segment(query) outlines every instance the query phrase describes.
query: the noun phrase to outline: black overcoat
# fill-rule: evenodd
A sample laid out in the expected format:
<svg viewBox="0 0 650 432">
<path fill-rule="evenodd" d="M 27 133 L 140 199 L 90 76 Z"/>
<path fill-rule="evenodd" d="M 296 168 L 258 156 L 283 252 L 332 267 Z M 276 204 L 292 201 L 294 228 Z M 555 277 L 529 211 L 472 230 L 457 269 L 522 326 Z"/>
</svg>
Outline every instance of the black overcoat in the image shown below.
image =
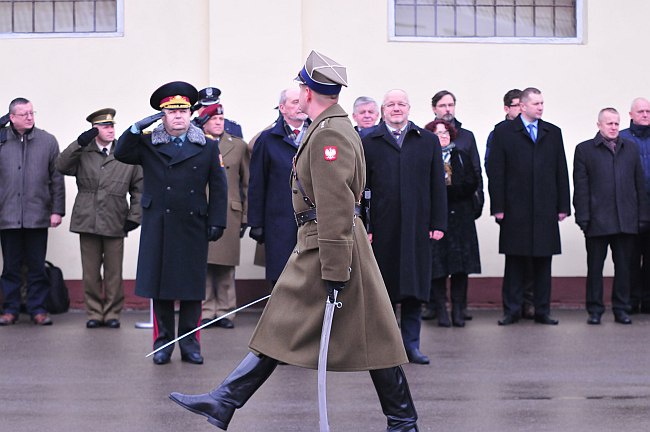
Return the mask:
<svg viewBox="0 0 650 432">
<path fill-rule="evenodd" d="M 574 181 L 574 194 L 573 199 L 576 223 L 583 226 L 587 237 L 617 234 L 638 234 L 639 222 L 650 221 L 644 182 L 644 174 L 637 144 L 618 137 L 615 154 L 608 148 L 602 135 L 598 133 L 595 138 L 579 144 L 575 149 L 573 177 Z"/>
<path fill-rule="evenodd" d="M 383 123 L 362 139 L 366 158 L 366 187 L 371 190 L 371 231 L 373 235 L 372 247 L 392 302 L 398 302 L 406 298 L 416 298 L 427 302 L 429 298 L 431 270 L 431 249 L 429 232 L 434 230 L 447 231 L 447 200 L 440 144 L 435 135 L 410 122 L 401 149 Z"/>
<path fill-rule="evenodd" d="M 479 247 L 474 215 L 474 198 L 478 181 L 471 157 L 465 151 L 453 148 L 450 156 L 451 174 L 451 184 L 447 186 L 448 212 L 448 228 L 444 237 L 440 241 L 431 241 L 432 251 L 432 278 L 438 278 L 457 273 L 473 274 L 481 272 Z"/>
<path fill-rule="evenodd" d="M 530 256 L 549 256 L 561 253 L 561 247 L 558 220 L 558 213 L 570 214 L 571 209 L 568 173 L 561 130 L 552 124 L 539 119 L 537 141 L 533 142 L 520 117 L 515 120 L 498 125 L 494 131 L 488 168 L 489 190 L 491 201 L 491 214 L 504 212 L 504 218 L 501 223 L 499 243 L 499 252 L 507 255 Z"/>
<path fill-rule="evenodd" d="M 191 125 L 184 143 L 179 150 L 159 125 L 152 134 L 134 134 L 129 130 L 125 131 L 119 139 L 114 153 L 116 158 L 124 163 L 142 165 L 144 178 L 144 188 L 141 200 L 142 212 L 142 221 L 136 281 L 136 294 L 147 298 L 177 300 L 203 300 L 205 296 L 205 285 L 208 244 L 207 235 L 208 226 L 226 227 L 227 193 L 227 182 L 217 142 L 206 138 L 199 129 Z M 165 142 L 157 143 L 161 138 Z"/>
<path fill-rule="evenodd" d="M 292 168 L 292 162 L 297 150 L 296 146 L 285 130 L 283 120 L 279 119 L 272 127 L 262 132 L 255 142 L 250 163 L 250 175 L 248 199 L 248 224 L 252 227 L 263 227 L 265 238 L 266 279 L 270 281 L 276 281 L 284 268 L 296 244 L 297 228 L 294 216 L 290 179 Z"/>
</svg>

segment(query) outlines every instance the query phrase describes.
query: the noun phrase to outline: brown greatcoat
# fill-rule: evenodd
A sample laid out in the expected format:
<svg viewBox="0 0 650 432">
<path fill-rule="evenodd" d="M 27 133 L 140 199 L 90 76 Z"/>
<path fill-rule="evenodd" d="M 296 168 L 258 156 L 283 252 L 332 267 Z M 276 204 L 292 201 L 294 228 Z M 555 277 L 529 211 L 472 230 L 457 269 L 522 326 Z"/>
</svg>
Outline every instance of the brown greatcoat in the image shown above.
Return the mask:
<svg viewBox="0 0 650 432">
<path fill-rule="evenodd" d="M 305 193 L 316 206 L 317 219 L 298 228 L 297 245 L 275 287 L 250 342 L 250 349 L 292 365 L 316 369 L 321 331 L 327 292 L 323 280 L 348 281 L 338 298 L 343 307 L 335 309 L 328 356 L 328 371 L 357 371 L 387 368 L 406 363 L 407 359 L 400 334 L 387 292 L 361 220 L 354 217 L 354 204 L 359 201 L 365 182 L 365 159 L 360 139 L 343 109 L 336 103 L 319 115 L 310 126 L 296 155 L 295 172 Z M 309 209 L 294 178 L 292 184 L 294 210 L 298 212 Z"/>
<path fill-rule="evenodd" d="M 60 154 L 56 161 L 56 169 L 64 175 L 75 176 L 78 190 L 74 205 L 70 222 L 70 232 L 92 234 L 110 237 L 125 237 L 125 224 L 127 220 L 140 225 L 142 212 L 140 202 L 143 186 L 143 175 L 141 166 L 122 163 L 114 158 L 113 150 L 116 142 L 111 145 L 111 153 L 106 157 L 102 155 L 94 139 L 84 148 L 74 141 Z M 127 202 L 127 194 L 131 196 Z"/>
<path fill-rule="evenodd" d="M 227 225 L 223 235 L 218 241 L 209 243 L 208 258 L 207 263 L 230 266 L 237 266 L 240 262 L 240 234 L 241 224 L 247 223 L 247 198 L 249 175 L 250 154 L 246 142 L 225 132 L 219 139 L 219 149 L 221 153 L 227 178 L 228 192 Z"/>
</svg>

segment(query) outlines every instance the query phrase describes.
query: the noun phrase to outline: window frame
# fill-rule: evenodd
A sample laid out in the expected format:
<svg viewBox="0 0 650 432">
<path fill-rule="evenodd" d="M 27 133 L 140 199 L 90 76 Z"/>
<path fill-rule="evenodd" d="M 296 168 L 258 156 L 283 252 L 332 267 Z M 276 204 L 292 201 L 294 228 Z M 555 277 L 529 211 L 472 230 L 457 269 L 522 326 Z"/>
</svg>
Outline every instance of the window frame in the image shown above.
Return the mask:
<svg viewBox="0 0 650 432">
<path fill-rule="evenodd" d="M 388 0 L 388 40 L 391 42 L 414 42 L 457 43 L 484 43 L 507 44 L 583 44 L 585 40 L 584 33 L 584 24 L 586 11 L 584 0 L 576 0 L 576 37 L 528 37 L 494 36 L 486 37 L 482 36 L 478 37 L 452 36 L 397 36 L 395 33 L 395 6 L 396 0 Z"/>
<path fill-rule="evenodd" d="M 28 33 L 24 32 L 18 33 L 0 33 L 0 39 L 32 39 L 36 38 L 40 39 L 47 38 L 103 38 L 124 37 L 124 0 L 116 0 L 116 30 L 112 32 L 34 32 Z M 55 2 L 57 0 L 50 0 Z"/>
</svg>

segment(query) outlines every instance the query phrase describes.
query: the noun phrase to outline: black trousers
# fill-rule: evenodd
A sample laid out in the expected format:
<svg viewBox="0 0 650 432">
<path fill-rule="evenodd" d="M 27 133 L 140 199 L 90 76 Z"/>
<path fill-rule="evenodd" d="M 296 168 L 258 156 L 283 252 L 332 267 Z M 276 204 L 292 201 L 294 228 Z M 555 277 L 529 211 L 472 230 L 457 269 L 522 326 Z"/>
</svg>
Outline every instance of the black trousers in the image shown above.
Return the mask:
<svg viewBox="0 0 650 432">
<path fill-rule="evenodd" d="M 552 256 L 537 257 L 510 255 L 506 255 L 504 277 L 502 288 L 502 296 L 504 311 L 504 315 L 520 316 L 524 295 L 527 267 L 528 265 L 532 269 L 533 291 L 533 302 L 536 315 L 548 315 L 550 311 L 551 283 L 551 268 Z"/>
<path fill-rule="evenodd" d="M 153 348 L 157 349 L 175 338 L 175 323 L 174 300 L 169 300 L 153 299 L 154 321 L 154 341 Z M 180 301 L 179 317 L 178 322 L 178 336 L 182 335 L 194 329 L 199 326 L 201 317 L 202 301 Z M 178 342 L 182 354 L 196 353 L 200 353 L 199 332 L 196 332 L 191 335 L 183 339 Z M 175 345 L 171 345 L 163 350 L 171 355 Z"/>
<path fill-rule="evenodd" d="M 45 263 L 48 235 L 47 227 L 40 229 L 9 229 L 0 231 L 0 238 L 4 262 L 1 279 L 4 301 L 3 309 L 5 313 L 10 313 L 14 315 L 19 315 L 21 302 L 22 268 L 24 263 L 27 268 L 27 297 L 26 302 L 27 312 L 32 316 L 45 312 L 44 303 L 50 291 L 50 284 L 45 272 Z"/>
<path fill-rule="evenodd" d="M 403 341 L 406 349 L 411 349 L 415 348 L 419 349 L 420 343 L 421 317 L 421 307 L 422 303 L 420 300 L 413 298 L 408 298 L 400 301 L 400 328 Z M 396 310 L 396 305 L 393 303 L 393 309 Z"/>
<path fill-rule="evenodd" d="M 631 273 L 633 277 L 630 294 L 630 303 L 637 306 L 642 302 L 646 307 L 650 307 L 650 233 L 644 233 L 636 236 L 634 254 L 632 258 L 632 264 Z"/>
<path fill-rule="evenodd" d="M 587 264 L 588 266 L 586 288 L 586 309 L 591 314 L 602 314 L 605 310 L 603 299 L 603 267 L 607 252 L 608 246 L 611 248 L 615 271 L 612 293 L 612 310 L 617 311 L 629 311 L 629 299 L 632 276 L 631 269 L 635 243 L 635 236 L 628 234 L 617 234 L 605 236 L 586 237 Z"/>
</svg>

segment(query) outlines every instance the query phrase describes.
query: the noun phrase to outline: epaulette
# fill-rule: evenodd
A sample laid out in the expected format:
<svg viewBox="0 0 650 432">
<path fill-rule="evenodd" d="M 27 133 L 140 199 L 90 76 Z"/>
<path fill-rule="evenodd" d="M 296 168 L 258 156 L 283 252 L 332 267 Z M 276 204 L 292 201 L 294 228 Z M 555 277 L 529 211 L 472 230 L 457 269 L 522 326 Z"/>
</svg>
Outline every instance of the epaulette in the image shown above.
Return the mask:
<svg viewBox="0 0 650 432">
<path fill-rule="evenodd" d="M 145 130 L 147 131 L 143 131 L 142 134 L 147 135 L 153 134 L 152 133 L 152 131 L 150 130 Z"/>
</svg>

